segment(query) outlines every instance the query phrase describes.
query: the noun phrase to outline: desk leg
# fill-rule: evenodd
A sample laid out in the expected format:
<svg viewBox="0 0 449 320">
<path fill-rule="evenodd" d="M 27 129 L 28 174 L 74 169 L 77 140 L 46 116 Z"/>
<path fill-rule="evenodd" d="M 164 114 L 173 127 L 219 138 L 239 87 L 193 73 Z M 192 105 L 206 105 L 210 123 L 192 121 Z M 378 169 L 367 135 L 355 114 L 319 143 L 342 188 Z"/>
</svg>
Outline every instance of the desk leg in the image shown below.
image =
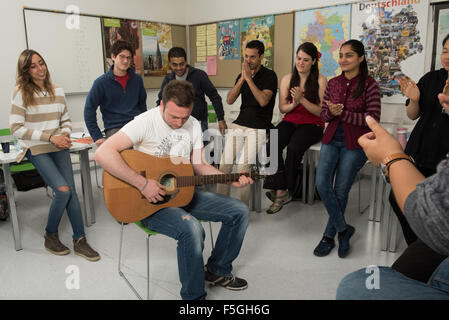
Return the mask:
<svg viewBox="0 0 449 320">
<path fill-rule="evenodd" d="M 10 164 L 2 164 L 5 182 L 6 190 L 8 201 L 13 234 L 14 242 L 16 251 L 22 250 L 21 238 L 16 209 L 14 195 L 12 180 L 10 169 Z"/>
<path fill-rule="evenodd" d="M 88 149 L 80 150 L 79 154 L 81 173 L 82 190 L 83 196 L 83 201 L 84 217 L 86 226 L 88 227 L 96 222 L 95 217 L 95 213 L 93 204 L 92 187 L 91 179 L 89 162 Z"/>
</svg>

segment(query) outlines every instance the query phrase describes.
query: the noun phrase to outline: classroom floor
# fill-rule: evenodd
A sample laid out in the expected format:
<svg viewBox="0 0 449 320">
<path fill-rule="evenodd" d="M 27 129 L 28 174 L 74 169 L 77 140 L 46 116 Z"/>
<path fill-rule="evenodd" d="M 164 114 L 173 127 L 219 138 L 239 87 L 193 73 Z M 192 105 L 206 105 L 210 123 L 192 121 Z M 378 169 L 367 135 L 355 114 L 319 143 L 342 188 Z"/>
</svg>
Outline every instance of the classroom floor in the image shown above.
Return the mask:
<svg viewBox="0 0 449 320">
<path fill-rule="evenodd" d="M 264 300 L 268 299 L 281 300 L 335 299 L 336 288 L 344 275 L 369 265 L 391 265 L 405 248 L 405 243 L 401 238 L 396 253 L 380 251 L 380 223 L 368 221 L 368 213 L 359 214 L 356 183 L 350 193 L 346 217 L 348 222 L 356 227 L 356 233 L 351 240 L 352 250 L 344 260 L 338 257 L 336 247 L 328 256 L 319 258 L 313 255 L 313 250 L 321 238 L 328 216 L 320 200 L 309 206 L 298 201 L 291 202 L 275 215 L 265 214 L 270 202 L 264 195 L 261 213 L 251 212 L 249 225 L 240 255 L 233 264 L 234 274 L 247 280 L 249 285 L 246 290 L 237 292 L 218 287 L 207 287 L 208 299 L 240 300 L 245 299 Z M 43 188 L 15 193 L 22 240 L 23 250 L 15 252 L 10 221 L 0 223 L 0 299 L 137 299 L 119 274 L 117 270 L 120 226 L 109 214 L 105 207 L 101 190 L 96 186 L 93 170 L 92 177 L 96 216 L 96 223 L 86 229 L 88 242 L 102 255 L 98 262 L 90 262 L 72 253 L 65 256 L 55 256 L 43 248 L 43 235 L 50 201 Z M 180 288 L 176 257 L 176 241 L 162 235 L 157 235 L 150 240 L 151 252 L 151 299 L 180 299 Z M 123 270 L 145 298 L 146 286 L 145 234 L 132 223 L 125 227 L 124 263 Z M 61 222 L 59 234 L 62 242 L 72 249 L 70 224 L 65 214 Z M 208 223 L 202 223 L 206 230 L 204 260 L 208 258 L 211 248 Z M 369 181 L 362 180 L 362 204 L 368 204 Z M 217 236 L 220 225 L 213 222 L 213 234 Z M 72 279 L 79 271 L 79 283 Z M 78 172 L 75 177 L 79 187 L 80 179 Z"/>
</svg>

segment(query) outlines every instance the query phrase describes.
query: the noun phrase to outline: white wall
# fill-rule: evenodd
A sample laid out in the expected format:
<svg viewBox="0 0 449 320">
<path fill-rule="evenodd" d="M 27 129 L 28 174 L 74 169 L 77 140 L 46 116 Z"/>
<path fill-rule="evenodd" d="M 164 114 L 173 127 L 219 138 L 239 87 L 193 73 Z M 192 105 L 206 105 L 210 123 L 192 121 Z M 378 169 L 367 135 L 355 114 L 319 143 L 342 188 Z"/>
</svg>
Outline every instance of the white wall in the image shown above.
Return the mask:
<svg viewBox="0 0 449 320">
<path fill-rule="evenodd" d="M 257 0 L 229 0 L 225 1 L 197 0 L 75 0 L 6 0 L 8 4 L 3 6 L 0 15 L 2 38 L 5 44 L 0 52 L 3 75 L 0 80 L 0 128 L 7 127 L 11 93 L 14 86 L 17 59 L 20 52 L 26 48 L 22 9 L 23 6 L 46 9 L 63 10 L 70 4 L 77 5 L 82 13 L 86 13 L 127 18 L 131 18 L 187 25 L 268 14 L 284 13 L 299 10 L 346 3 L 359 2 L 355 0 L 336 1 L 332 0 L 283 0 L 279 1 Z M 404 105 L 390 104 L 382 104 L 382 122 L 400 122 L 411 125 L 414 123 L 406 118 Z M 82 112 L 86 95 L 67 96 L 70 114 L 74 122 L 83 122 Z M 220 89 L 219 92 L 223 99 L 227 121 L 234 119 L 238 113 L 239 101 L 230 106 L 225 103 L 228 89 Z M 429 19 L 429 25 L 426 42 L 427 54 L 425 70 L 430 70 L 431 49 L 433 37 L 432 19 Z M 152 108 L 156 100 L 157 90 L 148 90 L 147 105 Z M 272 121 L 278 121 L 277 112 Z M 430 2 L 439 2 L 442 0 L 434 0 Z"/>
<path fill-rule="evenodd" d="M 10 97 L 15 84 L 15 80 L 17 61 L 20 52 L 26 49 L 25 33 L 22 10 L 23 6 L 34 8 L 66 11 L 65 10 L 68 5 L 77 5 L 82 13 L 145 20 L 187 25 L 185 10 L 186 1 L 182 0 L 3 0 L 0 12 L 1 29 L 1 38 L 4 44 L 0 52 L 2 76 L 0 80 L 0 128 L 4 128 L 9 126 L 8 116 L 10 111 Z M 83 121 L 83 109 L 86 96 L 82 95 L 67 96 L 67 101 L 72 121 L 77 122 Z M 147 103 L 149 107 L 153 107 L 156 101 L 154 92 L 149 89 Z"/>
</svg>

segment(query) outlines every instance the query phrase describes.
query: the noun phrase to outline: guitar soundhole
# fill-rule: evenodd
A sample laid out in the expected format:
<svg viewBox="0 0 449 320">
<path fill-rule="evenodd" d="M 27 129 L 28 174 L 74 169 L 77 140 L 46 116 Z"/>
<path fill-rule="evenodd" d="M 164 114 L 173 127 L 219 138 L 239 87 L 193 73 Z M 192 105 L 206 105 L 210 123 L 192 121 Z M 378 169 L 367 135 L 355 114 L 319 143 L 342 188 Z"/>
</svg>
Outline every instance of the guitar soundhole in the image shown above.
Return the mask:
<svg viewBox="0 0 449 320">
<path fill-rule="evenodd" d="M 165 197 L 163 195 L 164 200 L 158 202 L 157 204 L 160 204 L 165 203 L 169 201 L 173 198 L 174 198 L 177 192 L 176 187 L 175 180 L 176 182 L 175 176 L 172 174 L 167 174 L 163 176 L 162 176 L 159 182 L 161 184 L 165 187 L 166 193 Z"/>
</svg>

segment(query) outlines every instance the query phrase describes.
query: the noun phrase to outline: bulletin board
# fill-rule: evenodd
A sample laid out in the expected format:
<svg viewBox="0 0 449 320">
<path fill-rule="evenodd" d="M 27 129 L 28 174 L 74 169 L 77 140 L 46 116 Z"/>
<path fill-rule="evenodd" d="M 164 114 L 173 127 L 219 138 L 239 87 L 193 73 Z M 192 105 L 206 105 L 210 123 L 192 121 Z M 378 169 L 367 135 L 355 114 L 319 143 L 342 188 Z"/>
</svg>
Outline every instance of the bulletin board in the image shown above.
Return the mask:
<svg viewBox="0 0 449 320">
<path fill-rule="evenodd" d="M 286 13 L 275 15 L 274 40 L 274 71 L 276 72 L 279 82 L 284 75 L 291 72 L 292 67 L 293 55 L 294 13 Z M 237 76 L 241 73 L 242 63 L 240 59 L 228 60 L 223 60 L 217 59 L 217 75 L 210 75 L 209 78 L 216 88 L 230 88 L 234 86 Z M 196 45 L 197 41 L 196 36 L 196 25 L 191 25 L 189 29 L 190 59 L 191 64 L 193 67 L 197 59 L 197 54 Z"/>
</svg>

